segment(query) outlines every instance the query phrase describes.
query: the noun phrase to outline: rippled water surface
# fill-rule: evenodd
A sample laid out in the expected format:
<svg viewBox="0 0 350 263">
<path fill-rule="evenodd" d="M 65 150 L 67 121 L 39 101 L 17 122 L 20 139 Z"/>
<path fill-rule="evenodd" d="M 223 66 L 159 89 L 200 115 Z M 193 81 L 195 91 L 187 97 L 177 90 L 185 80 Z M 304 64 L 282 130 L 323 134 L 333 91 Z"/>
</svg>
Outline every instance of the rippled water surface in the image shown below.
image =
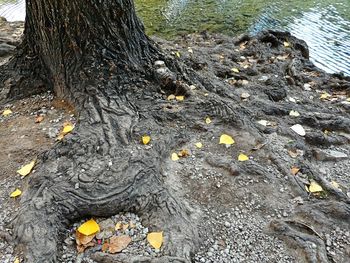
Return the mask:
<svg viewBox="0 0 350 263">
<path fill-rule="evenodd" d="M 176 35 L 192 32 L 199 32 L 205 30 L 213 32 L 219 32 L 231 35 L 246 32 L 255 33 L 263 29 L 273 29 L 288 30 L 296 36 L 305 40 L 309 44 L 312 61 L 321 68 L 329 72 L 343 72 L 350 76 L 350 0 L 222 0 L 135 0 L 137 9 L 145 24 L 148 33 L 170 38 Z M 0 0 L 0 15 L 4 16 L 9 20 L 23 20 L 25 16 L 24 1 L 8 0 Z"/>
</svg>

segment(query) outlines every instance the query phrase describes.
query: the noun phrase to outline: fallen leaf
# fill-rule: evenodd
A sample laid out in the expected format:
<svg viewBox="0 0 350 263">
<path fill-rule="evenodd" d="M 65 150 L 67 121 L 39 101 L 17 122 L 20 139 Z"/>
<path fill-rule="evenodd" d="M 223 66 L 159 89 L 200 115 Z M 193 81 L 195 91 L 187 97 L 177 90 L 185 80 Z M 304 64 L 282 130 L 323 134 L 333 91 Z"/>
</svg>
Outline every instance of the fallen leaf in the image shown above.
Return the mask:
<svg viewBox="0 0 350 263">
<path fill-rule="evenodd" d="M 62 131 L 64 134 L 70 133 L 74 128 L 74 126 L 70 123 L 66 122 L 68 123 L 65 123 Z"/>
<path fill-rule="evenodd" d="M 188 47 L 188 52 L 193 54 L 193 49 L 190 47 Z"/>
<path fill-rule="evenodd" d="M 349 102 L 350 102 L 350 97 L 345 100 Z"/>
<path fill-rule="evenodd" d="M 318 192 L 322 192 L 323 190 L 323 189 L 317 182 L 313 181 L 311 181 L 309 188 L 309 192 L 313 193 Z"/>
<path fill-rule="evenodd" d="M 196 147 L 200 149 L 200 148 L 204 147 L 203 146 L 201 142 L 197 142 L 195 145 Z"/>
<path fill-rule="evenodd" d="M 296 175 L 300 170 L 300 168 L 296 167 L 292 167 L 291 169 L 291 173 L 294 175 Z"/>
<path fill-rule="evenodd" d="M 289 114 L 289 115 L 293 117 L 297 117 L 301 115 L 300 114 L 298 111 L 291 110 Z"/>
<path fill-rule="evenodd" d="M 219 145 L 220 144 L 231 145 L 235 143 L 234 139 L 230 136 L 226 134 L 222 134 L 220 137 Z"/>
<path fill-rule="evenodd" d="M 79 253 L 83 253 L 88 247 L 92 247 L 96 245 L 96 243 L 92 241 L 84 245 L 77 245 L 77 252 Z"/>
<path fill-rule="evenodd" d="M 290 43 L 286 41 L 282 44 L 284 44 L 284 47 L 290 47 Z"/>
<path fill-rule="evenodd" d="M 57 140 L 62 140 L 66 134 L 70 133 L 74 128 L 74 126 L 69 122 L 65 122 L 63 126 L 63 128 L 59 135 L 58 134 Z"/>
<path fill-rule="evenodd" d="M 92 241 L 94 239 L 95 235 L 95 233 L 91 235 L 85 235 L 81 233 L 78 231 L 76 231 L 76 241 L 77 245 L 85 245 Z"/>
<path fill-rule="evenodd" d="M 231 70 L 236 73 L 239 73 L 239 69 L 237 68 L 232 68 Z"/>
<path fill-rule="evenodd" d="M 136 224 L 131 221 L 129 222 L 129 226 L 131 229 L 136 227 Z"/>
<path fill-rule="evenodd" d="M 123 224 L 122 227 L 123 231 L 127 230 L 129 228 L 129 224 Z"/>
<path fill-rule="evenodd" d="M 32 170 L 35 165 L 36 161 L 35 160 L 33 161 L 28 164 L 24 165 L 21 169 L 17 170 L 17 173 L 21 175 L 22 176 L 26 176 L 31 173 Z"/>
<path fill-rule="evenodd" d="M 238 160 L 238 161 L 243 162 L 249 160 L 249 157 L 246 155 L 241 153 L 240 155 L 239 153 Z"/>
<path fill-rule="evenodd" d="M 179 58 L 181 57 L 181 55 L 179 51 L 178 51 L 174 54 Z"/>
<path fill-rule="evenodd" d="M 291 150 L 288 150 L 289 155 L 293 158 L 294 158 L 298 157 L 299 153 L 295 151 Z"/>
<path fill-rule="evenodd" d="M 145 145 L 149 144 L 150 140 L 151 142 L 151 137 L 147 135 L 143 135 L 142 138 L 142 143 Z"/>
<path fill-rule="evenodd" d="M 13 263 L 20 263 L 20 262 L 19 258 L 16 257 Z"/>
<path fill-rule="evenodd" d="M 107 252 L 109 248 L 109 243 L 105 242 L 102 246 L 101 250 L 104 252 Z"/>
<path fill-rule="evenodd" d="M 331 95 L 329 93 L 325 92 L 321 94 L 320 98 L 321 100 L 325 100 L 331 97 Z"/>
<path fill-rule="evenodd" d="M 186 149 L 182 149 L 178 154 L 179 157 L 188 157 L 190 154 L 188 150 Z"/>
<path fill-rule="evenodd" d="M 171 101 L 169 100 L 174 100 L 176 98 L 174 94 L 172 94 L 168 96 L 167 99 L 167 100 Z"/>
<path fill-rule="evenodd" d="M 184 96 L 177 96 L 175 97 L 177 101 L 183 101 L 184 100 Z"/>
<path fill-rule="evenodd" d="M 117 222 L 117 224 L 115 226 L 115 230 L 117 231 L 121 229 L 122 227 L 122 222 Z"/>
<path fill-rule="evenodd" d="M 147 235 L 147 240 L 152 247 L 156 249 L 160 249 L 161 245 L 162 247 L 163 239 L 163 232 L 152 232 Z"/>
<path fill-rule="evenodd" d="M 123 236 L 114 236 L 110 238 L 109 248 L 108 249 L 109 253 L 113 253 L 112 254 L 120 252 L 126 248 L 130 244 L 131 240 L 130 236 L 126 235 L 121 235 Z"/>
<path fill-rule="evenodd" d="M 172 153 L 171 158 L 174 162 L 175 161 L 179 160 L 179 157 L 177 153 Z"/>
<path fill-rule="evenodd" d="M 210 118 L 211 117 L 207 117 L 205 120 L 206 124 L 210 124 L 212 122 Z"/>
<path fill-rule="evenodd" d="M 10 109 L 7 109 L 3 111 L 2 115 L 5 117 L 13 113 L 12 112 Z"/>
<path fill-rule="evenodd" d="M 336 188 L 341 190 L 340 187 L 340 185 L 335 181 L 331 181 L 331 185 Z"/>
<path fill-rule="evenodd" d="M 41 116 L 36 116 L 35 121 L 35 123 L 41 123 L 43 121 L 44 117 L 45 116 L 39 115 Z"/>
<path fill-rule="evenodd" d="M 301 136 L 305 136 L 306 134 L 305 130 L 304 129 L 300 124 L 297 124 L 290 127 L 294 132 L 295 132 Z"/>
<path fill-rule="evenodd" d="M 10 197 L 14 198 L 20 196 L 22 193 L 22 191 L 18 189 L 15 190 L 15 191 L 10 194 Z"/>
<path fill-rule="evenodd" d="M 79 232 L 84 235 L 88 236 L 96 233 L 100 231 L 100 230 L 99 226 L 95 220 L 91 219 L 81 225 L 78 229 Z"/>
</svg>

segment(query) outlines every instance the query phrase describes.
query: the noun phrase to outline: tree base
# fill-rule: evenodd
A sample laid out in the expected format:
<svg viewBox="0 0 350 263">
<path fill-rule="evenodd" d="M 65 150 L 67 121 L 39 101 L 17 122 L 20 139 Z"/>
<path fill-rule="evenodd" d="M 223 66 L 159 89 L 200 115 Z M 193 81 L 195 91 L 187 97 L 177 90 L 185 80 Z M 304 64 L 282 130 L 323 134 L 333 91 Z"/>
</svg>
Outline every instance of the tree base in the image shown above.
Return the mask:
<svg viewBox="0 0 350 263">
<path fill-rule="evenodd" d="M 179 81 L 192 92 L 182 94 L 183 89 L 176 89 L 178 83 L 164 85 L 141 74 L 130 75 L 122 79 L 112 75 L 108 80 L 104 79 L 97 85 L 89 85 L 85 82 L 75 90 L 84 89 L 84 94 L 77 92 L 72 95 L 72 101 L 76 103 L 79 116 L 74 132 L 41 157 L 35 174 L 31 176 L 21 201 L 22 207 L 14 222 L 16 241 L 20 243 L 27 257 L 27 262 L 57 262 L 57 242 L 61 239 L 60 230 L 66 228 L 69 223 L 84 217 L 105 217 L 124 211 L 140 214 L 147 223 L 165 231 L 166 238 L 164 259 L 126 258 L 121 255 L 114 256 L 98 253 L 92 257 L 99 262 L 177 262 L 192 262 L 194 253 L 199 246 L 198 227 L 199 218 L 191 219 L 195 213 L 186 205 L 185 196 L 193 190 L 181 189 L 187 184 L 175 174 L 170 175 L 164 171 L 176 168 L 170 154 L 191 147 L 200 134 L 205 137 L 205 133 L 218 138 L 222 132 L 234 135 L 247 131 L 254 140 L 237 140 L 238 148 L 217 148 L 217 141 L 210 144 L 217 158 L 208 158 L 208 164 L 224 171 L 223 173 L 242 177 L 249 175 L 275 183 L 280 175 L 287 180 L 289 193 L 309 200 L 302 212 L 310 216 L 309 207 L 322 214 L 323 225 L 341 222 L 346 229 L 350 227 L 346 219 L 349 212 L 349 198 L 320 177 L 312 155 L 308 155 L 316 144 L 328 145 L 332 144 L 343 145 L 348 143 L 348 139 L 336 132 L 350 133 L 350 120 L 346 105 L 337 105 L 337 109 L 322 108 L 325 102 L 321 100 L 312 101 L 301 91 L 306 83 L 316 83 L 318 89 L 328 89 L 330 83 L 338 83 L 337 89 L 348 92 L 348 79 L 340 76 L 330 76 L 318 70 L 308 61 L 306 44 L 286 33 L 266 32 L 255 38 L 244 37 L 240 39 L 222 38 L 208 48 L 196 47 L 196 43 L 203 42 L 203 36 L 192 39 L 193 53 L 181 50 L 182 57 L 171 66 L 167 63 L 172 72 L 177 72 Z M 283 222 L 273 222 L 270 229 L 281 236 L 294 239 L 297 246 L 307 255 L 300 260 L 327 262 L 329 256 L 320 238 L 312 234 L 306 237 L 301 227 L 292 230 Z M 290 171 L 290 167 L 295 160 L 288 158 L 288 165 L 281 161 L 285 153 L 276 142 L 268 144 L 264 141 L 274 133 L 294 141 L 288 147 L 303 150 L 306 158 L 298 166 L 303 177 L 294 176 Z M 301 113 L 296 122 L 308 128 L 306 136 L 301 136 L 289 129 L 296 121 L 289 113 L 293 109 Z M 312 180 L 317 181 L 326 191 L 326 196 L 307 193 L 304 186 Z M 337 201 L 329 211 L 338 209 L 337 216 L 321 211 L 321 207 L 312 205 L 318 198 L 325 198 L 325 203 Z M 244 149 L 245 154 L 255 155 L 254 160 L 243 163 L 237 162 L 235 156 Z M 150 134 L 152 141 L 151 147 L 146 147 L 139 142 L 143 134 Z M 185 97 L 183 101 L 168 101 L 167 96 L 177 92 Z M 307 242 L 314 242 L 320 249 L 313 255 L 308 249 Z M 287 99 L 294 96 L 302 97 L 305 103 L 295 104 Z M 205 196 L 214 199 L 221 193 L 219 188 Z M 258 123 L 260 119 L 269 120 L 272 124 L 266 126 Z M 209 127 L 204 121 L 208 116 L 215 122 Z M 327 129 L 335 132 L 327 136 L 322 133 Z M 314 224 L 304 214 L 305 224 Z M 200 196 L 187 198 L 200 202 Z M 283 42 L 289 42 L 292 47 L 285 48 Z M 309 113 L 322 109 L 322 114 Z M 250 98 L 241 94 L 248 90 Z M 336 110 L 345 107 L 341 114 Z M 272 168 L 273 174 L 264 166 Z M 244 60 L 249 67 L 244 67 Z M 262 147 L 250 151 L 254 147 Z"/>
</svg>

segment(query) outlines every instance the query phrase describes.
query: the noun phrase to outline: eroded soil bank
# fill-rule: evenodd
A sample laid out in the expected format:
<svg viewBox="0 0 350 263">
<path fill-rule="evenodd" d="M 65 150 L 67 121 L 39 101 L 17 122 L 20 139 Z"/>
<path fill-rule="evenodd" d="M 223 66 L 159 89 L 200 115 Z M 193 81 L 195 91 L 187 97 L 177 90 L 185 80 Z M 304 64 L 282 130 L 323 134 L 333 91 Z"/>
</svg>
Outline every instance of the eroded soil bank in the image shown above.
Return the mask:
<svg viewBox="0 0 350 263">
<path fill-rule="evenodd" d="M 198 222 L 201 244 L 193 258 L 195 262 L 350 262 L 350 160 L 350 80 L 340 75 L 329 75 L 315 68 L 308 60 L 308 51 L 305 43 L 284 33 L 264 32 L 256 38 L 243 37 L 231 38 L 220 35 L 199 34 L 186 36 L 171 42 L 155 39 L 165 52 L 183 67 L 184 81 L 190 80 L 188 93 L 183 101 L 169 100 L 169 94 L 160 90 L 164 105 L 161 111 L 173 113 L 178 119 L 167 124 L 180 130 L 182 143 L 175 148 L 169 149 L 169 157 L 165 166 L 164 177 L 168 185 L 176 186 L 176 192 L 198 211 Z M 15 171 L 57 143 L 56 136 L 65 121 L 74 122 L 74 113 L 62 102 L 56 100 L 48 93 L 1 105 L 1 111 L 11 108 L 12 115 L 0 117 L 1 174 L 0 185 L 1 211 L 0 230 L 11 238 L 12 232 L 8 226 L 16 212 L 21 197 L 11 200 L 9 194 L 17 188 L 26 189 L 27 178 L 21 179 Z M 101 252 L 107 229 L 101 229 L 103 234 L 93 247 L 80 254 L 77 253 L 74 233 L 81 222 L 71 222 L 71 226 L 62 230 L 59 252 L 59 262 L 118 262 L 113 255 Z M 126 212 L 125 214 L 96 220 L 104 226 L 108 222 L 122 220 L 126 223 L 133 220 L 137 228 L 117 233 L 129 235 L 133 241 L 131 246 L 118 255 L 127 263 L 130 256 L 150 256 L 156 258 L 162 255 L 163 251 L 151 248 L 145 238 L 148 232 L 147 225 L 142 225 L 137 216 Z M 0 28 L 6 28 L 6 36 L 1 29 L 0 43 L 8 52 L 1 57 L 10 57 L 13 48 L 18 42 L 18 32 L 23 26 L 2 23 Z M 15 257 L 24 258 L 20 250 L 14 250 L 13 244 L 2 239 L 0 243 L 0 262 L 13 262 Z M 188 113 L 191 104 L 203 106 L 192 109 L 202 117 L 191 122 L 180 117 L 182 112 Z M 234 137 L 235 143 L 228 147 L 218 143 L 222 133 Z M 186 149 L 190 155 L 176 161 L 170 160 L 171 153 Z M 322 189 L 313 193 L 309 192 L 311 183 L 317 183 Z M 245 161 L 239 161 L 238 156 L 242 153 L 250 158 Z M 34 123 L 37 115 L 45 117 L 41 123 Z M 157 130 L 150 133 L 153 139 L 158 136 Z M 139 148 L 152 147 L 152 142 L 146 146 L 139 143 Z M 203 143 L 201 149 L 196 146 L 197 142 Z"/>
</svg>

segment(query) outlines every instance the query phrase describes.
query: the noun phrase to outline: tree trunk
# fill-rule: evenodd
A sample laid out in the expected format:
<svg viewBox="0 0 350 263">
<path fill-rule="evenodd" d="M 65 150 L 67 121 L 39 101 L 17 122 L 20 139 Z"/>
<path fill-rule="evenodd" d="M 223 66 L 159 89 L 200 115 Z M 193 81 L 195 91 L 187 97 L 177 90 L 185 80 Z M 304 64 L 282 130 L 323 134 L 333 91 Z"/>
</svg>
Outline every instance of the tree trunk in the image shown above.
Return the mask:
<svg viewBox="0 0 350 263">
<path fill-rule="evenodd" d="M 189 209 L 173 190 L 176 185 L 168 186 L 162 172 L 169 149 L 165 145 L 171 146 L 171 136 L 177 134 L 176 129 L 166 128 L 164 123 L 157 124 L 156 118 L 167 118 L 159 113 L 160 105 L 157 85 L 145 80 L 152 77 L 152 64 L 161 54 L 150 39 L 145 35 L 143 27 L 135 13 L 133 2 L 129 0 L 52 0 L 48 1 L 26 0 L 27 15 L 23 42 L 16 56 L 8 66 L 8 73 L 13 69 L 11 81 L 7 81 L 8 97 L 16 98 L 46 89 L 53 89 L 57 97 L 67 100 L 73 104 L 78 115 L 78 123 L 72 136 L 68 136 L 40 158 L 37 173 L 31 177 L 28 189 L 22 199 L 22 208 L 15 221 L 15 233 L 26 254 L 27 262 L 57 262 L 57 243 L 60 231 L 66 227 L 68 222 L 84 217 L 110 216 L 122 211 L 138 212 L 152 227 L 165 231 L 167 257 L 164 257 L 163 262 L 177 261 L 186 262 L 190 260 L 190 253 L 193 249 L 197 234 L 195 225 L 191 222 Z M 153 132 L 156 141 L 151 149 L 140 148 L 140 139 L 143 134 Z"/>
</svg>

